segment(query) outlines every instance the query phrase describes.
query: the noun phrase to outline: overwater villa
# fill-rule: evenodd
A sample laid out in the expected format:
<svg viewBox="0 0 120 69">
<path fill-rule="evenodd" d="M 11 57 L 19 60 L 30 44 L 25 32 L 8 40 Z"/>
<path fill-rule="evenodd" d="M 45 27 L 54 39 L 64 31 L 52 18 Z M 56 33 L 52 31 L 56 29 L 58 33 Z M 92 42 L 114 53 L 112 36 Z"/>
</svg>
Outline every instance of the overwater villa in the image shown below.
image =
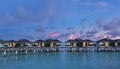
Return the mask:
<svg viewBox="0 0 120 69">
<path fill-rule="evenodd" d="M 83 47 L 89 47 L 87 46 L 92 47 L 94 46 L 94 42 L 91 40 L 87 39 L 83 41 Z"/>
<path fill-rule="evenodd" d="M 120 45 L 120 39 L 117 39 L 113 42 L 115 42 L 115 47 L 119 47 Z"/>
<path fill-rule="evenodd" d="M 32 46 L 32 42 L 26 39 L 22 39 L 18 41 L 16 46 L 21 47 L 31 47 Z"/>
<path fill-rule="evenodd" d="M 107 38 L 103 38 L 105 39 L 102 39 L 98 41 L 97 42 L 98 46 L 105 47 L 111 46 L 110 45 L 110 44 L 112 40 Z"/>
<path fill-rule="evenodd" d="M 12 40 L 8 40 L 10 41 L 6 41 L 4 44 L 5 47 L 15 47 L 17 42 L 18 41 Z"/>
<path fill-rule="evenodd" d="M 18 41 L 10 40 L 11 41 L 6 41 L 0 40 L 0 51 L 5 52 L 2 54 L 6 55 L 6 51 L 10 52 L 15 51 L 15 55 L 16 54 L 19 52 L 17 51 L 21 51 L 21 50 L 27 54 L 30 50 L 31 53 L 31 51 L 35 53 L 36 51 L 39 52 L 56 52 L 61 50 L 62 51 L 66 51 L 70 52 L 75 51 L 77 52 L 82 51 L 80 52 L 84 51 L 82 52 L 89 51 L 99 51 L 97 52 L 104 51 L 120 51 L 120 39 L 115 40 L 107 39 L 108 38 L 102 39 L 100 40 L 95 43 L 94 41 L 88 39 L 84 40 L 80 39 L 81 38 L 77 38 L 73 40 L 67 40 L 66 42 L 66 46 L 70 46 L 68 47 L 56 47 L 61 45 L 61 42 L 59 40 L 55 39 L 48 39 L 44 41 L 42 40 L 37 40 L 34 42 L 32 42 L 26 39 L 22 39 Z M 97 45 L 99 47 L 94 47 Z"/>
<path fill-rule="evenodd" d="M 71 39 L 66 41 L 66 46 L 76 47 L 77 42 L 74 40 Z"/>
<path fill-rule="evenodd" d="M 26 39 L 22 39 L 17 41 L 13 40 L 5 41 L 4 40 L 0 40 L 0 47 L 33 47 L 31 46 L 36 47 L 34 46 L 39 47 L 53 47 L 60 46 L 61 45 L 61 41 L 60 41 L 56 39 L 48 39 L 44 41 L 42 40 L 37 40 L 33 42 L 30 41 Z M 66 46 L 75 47 L 92 47 L 96 45 L 102 47 L 116 47 L 120 46 L 120 39 L 113 40 L 105 38 L 97 41 L 98 42 L 95 42 L 91 40 L 87 39 L 85 40 L 79 39 L 81 38 L 77 38 L 73 40 L 71 40 L 71 39 L 66 41 L 65 44 L 66 42 Z"/>
<path fill-rule="evenodd" d="M 50 46 L 51 47 L 60 46 L 60 43 L 62 43 L 58 40 L 49 39 L 45 40 L 45 47 L 49 47 Z"/>
<path fill-rule="evenodd" d="M 42 47 L 46 46 L 45 45 L 44 41 L 42 40 L 36 40 L 33 44 L 33 46 Z"/>
<path fill-rule="evenodd" d="M 71 40 L 66 41 L 66 46 L 79 47 L 83 47 L 94 46 L 94 42 L 92 40 L 88 40 L 87 38 L 87 40 L 83 40 L 79 38 L 75 38 L 77 39 Z"/>
<path fill-rule="evenodd" d="M 53 46 L 60 46 L 61 45 L 61 41 L 60 41 L 56 39 L 54 40 L 53 41 Z"/>
</svg>

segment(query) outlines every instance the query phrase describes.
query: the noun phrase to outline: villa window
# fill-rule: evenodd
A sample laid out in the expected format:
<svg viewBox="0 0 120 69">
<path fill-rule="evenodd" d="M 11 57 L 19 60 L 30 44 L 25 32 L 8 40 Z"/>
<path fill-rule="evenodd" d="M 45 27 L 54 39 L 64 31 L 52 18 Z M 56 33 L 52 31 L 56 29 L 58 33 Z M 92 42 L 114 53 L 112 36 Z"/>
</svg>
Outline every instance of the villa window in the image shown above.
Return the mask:
<svg viewBox="0 0 120 69">
<path fill-rule="evenodd" d="M 104 46 L 104 43 L 102 42 L 98 43 L 101 45 L 99 46 Z"/>
</svg>

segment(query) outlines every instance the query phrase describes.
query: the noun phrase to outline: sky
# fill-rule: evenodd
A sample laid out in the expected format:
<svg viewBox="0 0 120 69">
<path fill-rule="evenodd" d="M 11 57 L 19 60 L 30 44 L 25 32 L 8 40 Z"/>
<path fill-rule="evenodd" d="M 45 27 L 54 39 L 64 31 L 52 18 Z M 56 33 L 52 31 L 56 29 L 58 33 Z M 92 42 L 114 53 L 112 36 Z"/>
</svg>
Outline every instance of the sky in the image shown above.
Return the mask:
<svg viewBox="0 0 120 69">
<path fill-rule="evenodd" d="M 120 39 L 120 29 L 119 31 L 120 25 L 120 8 L 119 10 L 120 4 L 120 0 L 0 0 L 0 39 L 8 40 L 12 40 L 27 39 L 32 40 L 43 39 L 43 40 L 51 38 L 54 39 L 58 39 L 62 41 L 66 41 L 65 40 L 78 38 L 85 39 L 97 40 L 105 38 L 116 39 Z"/>
</svg>

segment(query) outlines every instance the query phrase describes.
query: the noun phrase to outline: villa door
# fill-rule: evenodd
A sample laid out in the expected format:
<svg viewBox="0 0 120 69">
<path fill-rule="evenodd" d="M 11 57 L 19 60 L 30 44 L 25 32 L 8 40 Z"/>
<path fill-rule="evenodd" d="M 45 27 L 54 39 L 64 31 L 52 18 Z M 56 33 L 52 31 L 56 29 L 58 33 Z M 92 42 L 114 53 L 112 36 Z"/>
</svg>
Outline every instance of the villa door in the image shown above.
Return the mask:
<svg viewBox="0 0 120 69">
<path fill-rule="evenodd" d="M 85 46 L 89 46 L 88 41 L 87 43 L 86 41 Z"/>
<path fill-rule="evenodd" d="M 42 47 L 42 43 L 40 43 L 41 48 Z"/>
<path fill-rule="evenodd" d="M 70 43 L 70 46 L 74 46 L 74 43 Z"/>
<path fill-rule="evenodd" d="M 38 43 L 39 47 L 42 47 L 42 43 Z"/>
</svg>

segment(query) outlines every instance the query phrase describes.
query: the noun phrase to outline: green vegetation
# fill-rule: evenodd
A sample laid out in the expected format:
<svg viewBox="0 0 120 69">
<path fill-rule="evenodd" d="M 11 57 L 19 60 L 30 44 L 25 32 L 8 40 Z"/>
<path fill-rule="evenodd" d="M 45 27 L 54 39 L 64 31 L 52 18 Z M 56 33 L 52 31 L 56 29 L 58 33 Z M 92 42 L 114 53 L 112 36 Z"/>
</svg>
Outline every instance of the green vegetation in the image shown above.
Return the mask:
<svg viewBox="0 0 120 69">
<path fill-rule="evenodd" d="M 46 42 L 45 45 L 45 47 L 50 47 L 50 43 L 48 42 Z"/>
<path fill-rule="evenodd" d="M 21 47 L 21 44 L 20 43 L 16 43 L 15 47 Z"/>
<path fill-rule="evenodd" d="M 77 47 L 83 47 L 83 43 L 77 43 L 77 45 L 76 43 Z"/>
<path fill-rule="evenodd" d="M 15 47 L 27 47 L 29 46 L 24 43 L 16 43 Z"/>
<path fill-rule="evenodd" d="M 115 47 L 115 43 L 113 42 L 111 42 L 110 45 L 111 47 Z"/>
</svg>

